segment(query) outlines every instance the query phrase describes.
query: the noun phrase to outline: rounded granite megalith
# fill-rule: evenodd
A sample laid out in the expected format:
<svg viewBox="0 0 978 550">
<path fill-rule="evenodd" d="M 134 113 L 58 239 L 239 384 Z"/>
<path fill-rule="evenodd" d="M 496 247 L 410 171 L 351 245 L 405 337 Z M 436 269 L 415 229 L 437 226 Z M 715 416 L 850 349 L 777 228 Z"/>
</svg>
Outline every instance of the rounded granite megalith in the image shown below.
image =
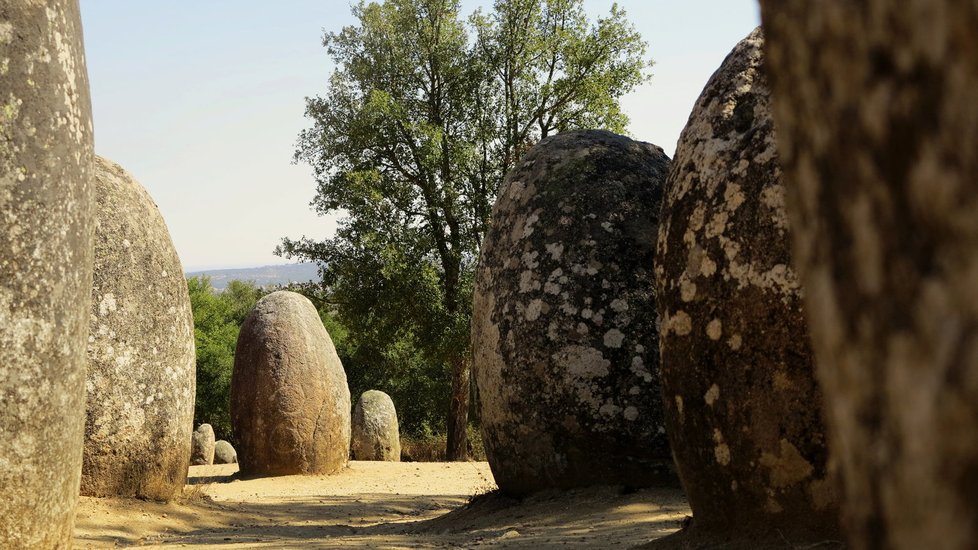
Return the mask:
<svg viewBox="0 0 978 550">
<path fill-rule="evenodd" d="M 400 445 L 398 421 L 395 406 L 388 394 L 377 390 L 368 390 L 362 394 L 353 410 L 351 450 L 354 460 L 375 461 L 400 461 L 401 446 Z"/>
<path fill-rule="evenodd" d="M 191 444 L 191 456 L 190 461 L 191 465 L 208 465 L 213 464 L 215 452 L 215 435 L 211 425 L 206 423 L 201 425 L 192 433 Z"/>
<path fill-rule="evenodd" d="M 236 451 L 230 443 L 224 440 L 219 440 L 215 442 L 213 464 L 230 464 L 238 462 Z"/>
<path fill-rule="evenodd" d="M 246 318 L 239 334 L 235 356 L 231 387 L 231 417 L 241 471 L 245 476 L 307 474 L 330 474 L 344 467 L 349 457 L 351 428 L 350 395 L 346 375 L 332 342 L 313 304 L 300 293 L 277 291 L 262 298 Z"/>
<path fill-rule="evenodd" d="M 539 490 L 605 484 L 645 486 L 674 479 L 661 405 L 654 292 L 653 258 L 662 188 L 670 161 L 659 147 L 603 131 L 573 131 L 546 138 L 527 152 L 516 168 L 507 175 L 493 209 L 493 224 L 483 243 L 475 289 L 472 334 L 475 376 L 480 398 L 483 439 L 491 468 L 500 490 L 512 495 L 525 495 Z"/>
<path fill-rule="evenodd" d="M 684 537 L 727 532 L 732 539 L 770 536 L 790 540 L 823 540 L 837 536 L 837 499 L 827 472 L 828 451 L 821 413 L 822 399 L 816 379 L 798 279 L 792 267 L 784 195 L 762 58 L 763 38 L 759 28 L 737 45 L 705 87 L 680 138 L 666 186 L 656 259 L 657 297 L 662 323 L 660 337 L 662 380 L 669 433 L 676 462 L 694 517 Z"/>
<path fill-rule="evenodd" d="M 84 424 L 85 389 L 85 353 L 91 285 L 94 193 L 91 108 L 78 5 L 76 0 L 51 0 L 44 2 L 0 1 L 0 192 L 0 548 L 66 548 L 71 545 L 73 521 L 78 492 Z"/>
<path fill-rule="evenodd" d="M 975 550 L 978 544 L 978 212 L 978 2 L 934 0 L 916 2 L 823 0 L 761 0 L 778 141 L 789 189 L 788 204 L 797 267 L 802 278 L 833 455 L 843 487 L 843 519 L 850 549 L 922 550 Z"/>
<path fill-rule="evenodd" d="M 189 464 L 195 393 L 195 356 L 193 324 L 188 291 L 181 264 L 165 223 L 155 203 L 143 187 L 116 164 L 96 156 L 96 197 L 97 205 L 94 273 L 88 355 L 86 424 L 81 494 L 92 496 L 119 496 L 169 500 L 184 487 Z"/>
</svg>

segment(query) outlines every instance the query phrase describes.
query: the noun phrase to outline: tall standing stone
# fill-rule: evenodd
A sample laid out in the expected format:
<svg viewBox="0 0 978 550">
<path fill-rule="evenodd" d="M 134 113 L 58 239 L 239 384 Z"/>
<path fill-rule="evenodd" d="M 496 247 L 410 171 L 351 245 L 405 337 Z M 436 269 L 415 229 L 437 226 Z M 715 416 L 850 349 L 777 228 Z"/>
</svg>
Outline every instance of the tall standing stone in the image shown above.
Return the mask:
<svg viewBox="0 0 978 550">
<path fill-rule="evenodd" d="M 231 387 L 231 417 L 241 471 L 245 475 L 331 474 L 345 466 L 349 457 L 351 431 L 350 396 L 346 376 L 331 339 L 312 303 L 302 295 L 286 291 L 278 291 L 263 297 L 244 321 L 237 343 Z"/>
<path fill-rule="evenodd" d="M 351 450 L 354 459 L 370 461 L 400 461 L 401 450 L 398 420 L 393 400 L 386 393 L 376 390 L 368 390 L 362 394 L 354 408 L 352 418 L 352 429 Z"/>
<path fill-rule="evenodd" d="M 81 494 L 95 496 L 121 496 L 168 500 L 184 487 L 189 463 L 195 392 L 195 356 L 193 326 L 188 290 L 179 259 L 162 216 L 146 190 L 118 165 L 96 156 L 95 173 L 97 207 L 94 274 L 88 356 L 86 424 Z"/>
<path fill-rule="evenodd" d="M 504 493 L 522 495 L 549 488 L 565 488 L 601 484 L 643 486 L 673 478 L 671 458 L 663 418 L 659 385 L 653 259 L 662 187 L 670 161 L 659 147 L 600 130 L 559 133 L 538 143 L 506 177 L 492 212 L 493 224 L 484 241 L 477 271 L 472 328 L 475 373 L 480 399 L 483 440 L 495 480 Z"/>
<path fill-rule="evenodd" d="M 66 548 L 70 545 L 82 455 L 85 359 L 92 267 L 93 202 L 91 109 L 78 6 L 75 0 L 36 2 L 0 0 L 0 496 L 0 548 Z"/>
<path fill-rule="evenodd" d="M 853 548 L 978 549 L 978 153 L 978 4 L 969 1 L 923 0 L 914 2 L 821 0 L 761 0 L 780 151 L 790 186 L 789 215 L 825 400 L 831 445 L 839 463 L 845 490 L 845 524 Z"/>
<path fill-rule="evenodd" d="M 658 305 L 663 324 L 659 339 L 665 404 L 672 448 L 693 514 L 693 523 L 680 537 L 694 540 L 720 537 L 727 544 L 757 544 L 761 539 L 819 541 L 838 537 L 838 507 L 828 472 L 828 454 L 821 412 L 821 394 L 817 386 L 799 282 L 790 262 L 790 242 L 781 174 L 762 55 L 763 37 L 759 28 L 735 47 L 702 91 L 679 141 L 665 190 L 656 261 Z"/>
</svg>

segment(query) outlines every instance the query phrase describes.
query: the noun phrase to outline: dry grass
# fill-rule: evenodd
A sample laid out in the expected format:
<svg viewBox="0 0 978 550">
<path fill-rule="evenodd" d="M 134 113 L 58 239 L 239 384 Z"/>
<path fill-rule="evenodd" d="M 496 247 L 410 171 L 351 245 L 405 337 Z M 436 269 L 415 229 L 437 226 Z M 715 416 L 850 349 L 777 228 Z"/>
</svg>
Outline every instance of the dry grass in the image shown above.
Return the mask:
<svg viewBox="0 0 978 550">
<path fill-rule="evenodd" d="M 445 462 L 445 450 L 447 442 L 447 436 L 443 434 L 421 437 L 401 436 L 401 460 L 407 462 Z M 468 440 L 469 444 L 468 461 L 486 461 L 486 455 L 483 445 L 481 433 L 478 429 L 471 426 L 468 429 Z"/>
</svg>

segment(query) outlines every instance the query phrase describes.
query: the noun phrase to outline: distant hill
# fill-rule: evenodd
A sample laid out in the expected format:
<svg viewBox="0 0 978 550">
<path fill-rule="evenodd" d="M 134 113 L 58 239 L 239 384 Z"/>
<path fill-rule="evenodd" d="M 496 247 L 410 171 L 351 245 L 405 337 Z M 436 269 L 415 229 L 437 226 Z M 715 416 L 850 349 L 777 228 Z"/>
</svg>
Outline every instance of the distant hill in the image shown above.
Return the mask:
<svg viewBox="0 0 978 550">
<path fill-rule="evenodd" d="M 212 270 L 189 272 L 185 276 L 190 277 L 203 275 L 209 277 L 212 285 L 216 290 L 222 291 L 231 280 L 251 281 L 260 286 L 275 285 L 280 284 L 284 285 L 294 282 L 319 281 L 318 269 L 315 263 L 299 263 L 297 264 L 274 265 L 251 268 Z"/>
</svg>

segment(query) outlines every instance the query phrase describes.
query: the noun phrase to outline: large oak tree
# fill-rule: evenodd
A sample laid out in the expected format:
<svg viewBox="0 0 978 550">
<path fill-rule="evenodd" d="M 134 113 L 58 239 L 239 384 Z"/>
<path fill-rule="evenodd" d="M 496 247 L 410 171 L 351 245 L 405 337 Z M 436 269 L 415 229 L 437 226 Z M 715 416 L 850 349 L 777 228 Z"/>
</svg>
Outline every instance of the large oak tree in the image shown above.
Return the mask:
<svg viewBox="0 0 978 550">
<path fill-rule="evenodd" d="M 324 287 L 336 303 L 342 320 L 359 342 L 378 347 L 411 345 L 427 362 L 443 365 L 451 384 L 446 457 L 452 461 L 465 458 L 469 396 L 469 328 L 473 269 L 495 195 L 504 175 L 526 149 L 542 137 L 570 128 L 601 128 L 622 132 L 628 122 L 617 101 L 646 78 L 645 44 L 617 7 L 591 23 L 578 0 L 498 0 L 488 13 L 477 12 L 466 21 L 461 17 L 458 0 L 387 0 L 382 3 L 361 3 L 353 8 L 358 24 L 324 36 L 324 44 L 336 67 L 324 96 L 307 99 L 306 113 L 314 125 L 300 134 L 295 159 L 312 165 L 318 186 L 313 205 L 321 215 L 344 214 L 335 237 L 320 241 L 311 238 L 285 239 L 277 253 L 320 263 Z"/>
</svg>

